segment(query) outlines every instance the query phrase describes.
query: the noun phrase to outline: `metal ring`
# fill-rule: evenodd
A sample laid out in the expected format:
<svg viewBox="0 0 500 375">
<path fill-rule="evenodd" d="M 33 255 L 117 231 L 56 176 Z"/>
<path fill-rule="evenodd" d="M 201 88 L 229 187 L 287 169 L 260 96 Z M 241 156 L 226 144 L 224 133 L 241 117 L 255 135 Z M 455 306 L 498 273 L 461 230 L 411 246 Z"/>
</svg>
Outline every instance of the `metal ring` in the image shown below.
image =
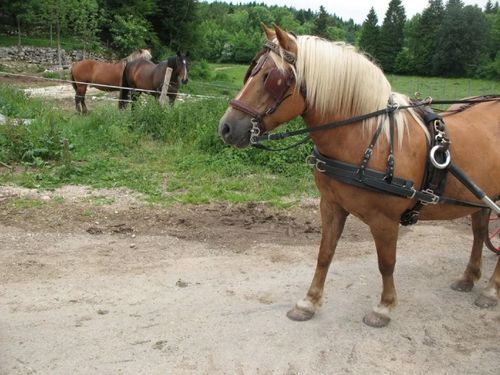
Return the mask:
<svg viewBox="0 0 500 375">
<path fill-rule="evenodd" d="M 451 156 L 448 149 L 445 151 L 445 155 L 446 159 L 443 163 L 439 163 L 435 158 L 435 154 L 439 149 L 440 151 L 441 147 L 440 145 L 436 145 L 431 149 L 430 154 L 430 160 L 433 166 L 437 168 L 438 169 L 444 169 L 448 167 L 451 161 Z"/>
<path fill-rule="evenodd" d="M 315 156 L 311 155 L 310 155 L 308 156 L 307 156 L 305 160 L 306 164 L 312 167 L 315 167 L 316 163 L 316 159 L 317 160 Z"/>
<path fill-rule="evenodd" d="M 316 170 L 322 173 L 326 172 L 326 169 L 322 169 L 321 170 L 320 165 L 326 165 L 326 163 L 325 162 L 321 160 L 317 160 L 316 163 L 315 168 L 316 166 Z"/>
</svg>

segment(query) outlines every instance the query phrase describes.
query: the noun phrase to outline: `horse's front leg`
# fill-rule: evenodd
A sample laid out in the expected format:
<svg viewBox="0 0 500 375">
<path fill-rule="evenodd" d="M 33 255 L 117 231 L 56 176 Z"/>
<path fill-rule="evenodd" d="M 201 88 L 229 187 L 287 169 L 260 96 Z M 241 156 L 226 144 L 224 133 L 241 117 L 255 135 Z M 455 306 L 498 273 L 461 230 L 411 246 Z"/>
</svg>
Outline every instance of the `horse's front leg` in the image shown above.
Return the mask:
<svg viewBox="0 0 500 375">
<path fill-rule="evenodd" d="M 396 260 L 396 250 L 399 227 L 399 223 L 386 218 L 380 217 L 370 224 L 370 229 L 374 239 L 377 251 L 378 263 L 379 270 L 382 276 L 383 288 L 380 303 L 370 312 L 364 316 L 363 321 L 366 324 L 373 327 L 385 327 L 390 321 L 389 313 L 391 308 L 396 305 L 396 293 L 393 276 Z"/>
<path fill-rule="evenodd" d="M 472 220 L 473 240 L 473 244 L 468 264 L 461 278 L 452 283 L 451 288 L 454 290 L 468 292 L 472 290 L 475 281 L 479 280 L 481 276 L 481 266 L 482 250 L 485 236 L 487 235 L 489 214 L 489 210 L 485 209 L 471 215 Z"/>
<path fill-rule="evenodd" d="M 294 308 L 287 313 L 288 318 L 297 321 L 303 321 L 311 319 L 321 304 L 325 281 L 329 267 L 333 258 L 338 241 L 343 231 L 348 212 L 335 203 L 331 203 L 322 197 L 320 204 L 322 227 L 322 233 L 320 246 L 315 273 L 309 289 L 305 298 L 298 301 Z"/>
</svg>

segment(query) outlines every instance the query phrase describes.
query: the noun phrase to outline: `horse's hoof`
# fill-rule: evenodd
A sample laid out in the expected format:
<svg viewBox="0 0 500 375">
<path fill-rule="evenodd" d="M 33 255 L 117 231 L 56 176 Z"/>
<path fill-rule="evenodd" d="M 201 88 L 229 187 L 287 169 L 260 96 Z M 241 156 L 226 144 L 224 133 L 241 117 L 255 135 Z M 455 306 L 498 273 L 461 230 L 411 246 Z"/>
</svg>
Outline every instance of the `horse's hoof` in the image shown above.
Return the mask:
<svg viewBox="0 0 500 375">
<path fill-rule="evenodd" d="M 368 326 L 376 328 L 380 328 L 384 327 L 388 325 L 390 321 L 390 317 L 386 315 L 381 314 L 374 311 L 371 311 L 364 316 L 363 321 Z"/>
<path fill-rule="evenodd" d="M 468 281 L 460 279 L 458 280 L 457 280 L 450 285 L 451 289 L 462 292 L 470 292 L 473 288 L 474 284 L 472 281 Z"/>
<path fill-rule="evenodd" d="M 287 312 L 287 317 L 292 320 L 295 321 L 305 321 L 309 320 L 314 316 L 315 312 L 313 311 L 302 309 L 296 306 L 294 308 Z"/>
<path fill-rule="evenodd" d="M 475 305 L 481 308 L 489 308 L 497 305 L 498 304 L 498 300 L 495 298 L 482 294 L 478 296 L 478 297 L 475 301 Z"/>
</svg>

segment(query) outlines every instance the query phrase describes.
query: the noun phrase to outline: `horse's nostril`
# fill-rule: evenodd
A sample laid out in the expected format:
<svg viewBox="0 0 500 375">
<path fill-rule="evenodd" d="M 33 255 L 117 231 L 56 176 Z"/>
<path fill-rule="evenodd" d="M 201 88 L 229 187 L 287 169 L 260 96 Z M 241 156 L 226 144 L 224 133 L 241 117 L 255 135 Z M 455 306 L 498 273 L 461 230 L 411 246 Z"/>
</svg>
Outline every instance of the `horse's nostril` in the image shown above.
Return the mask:
<svg viewBox="0 0 500 375">
<path fill-rule="evenodd" d="M 230 126 L 226 123 L 224 123 L 221 128 L 220 132 L 223 137 L 226 137 L 231 131 Z"/>
</svg>

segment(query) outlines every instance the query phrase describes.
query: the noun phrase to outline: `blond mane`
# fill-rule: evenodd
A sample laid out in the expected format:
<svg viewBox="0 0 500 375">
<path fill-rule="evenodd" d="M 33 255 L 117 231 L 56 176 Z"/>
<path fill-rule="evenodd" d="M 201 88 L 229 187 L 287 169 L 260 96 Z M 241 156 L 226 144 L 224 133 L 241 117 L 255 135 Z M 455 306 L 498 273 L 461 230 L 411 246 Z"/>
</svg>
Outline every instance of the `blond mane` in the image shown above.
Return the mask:
<svg viewBox="0 0 500 375">
<path fill-rule="evenodd" d="M 148 60 L 151 60 L 152 56 L 150 50 L 148 49 L 138 49 L 132 53 L 128 56 L 119 61 L 124 64 L 128 62 L 134 61 L 135 60 L 141 58 Z"/>
<path fill-rule="evenodd" d="M 315 36 L 298 36 L 296 40 L 298 52 L 296 66 L 292 67 L 298 87 L 305 87 L 308 108 L 312 108 L 316 111 L 325 119 L 333 114 L 342 119 L 361 115 L 386 108 L 389 100 L 402 106 L 408 105 L 408 98 L 404 95 L 392 92 L 391 86 L 381 69 L 366 56 L 358 51 L 352 46 L 342 42 L 331 42 Z M 406 123 L 405 117 L 400 110 L 394 113 L 399 146 L 401 146 Z M 365 121 L 366 128 L 372 129 L 380 120 L 375 119 Z M 389 118 L 384 121 L 384 132 L 389 138 Z M 410 111 L 411 115 L 423 126 L 413 111 Z M 283 61 L 278 61 L 278 66 L 284 68 Z"/>
</svg>

